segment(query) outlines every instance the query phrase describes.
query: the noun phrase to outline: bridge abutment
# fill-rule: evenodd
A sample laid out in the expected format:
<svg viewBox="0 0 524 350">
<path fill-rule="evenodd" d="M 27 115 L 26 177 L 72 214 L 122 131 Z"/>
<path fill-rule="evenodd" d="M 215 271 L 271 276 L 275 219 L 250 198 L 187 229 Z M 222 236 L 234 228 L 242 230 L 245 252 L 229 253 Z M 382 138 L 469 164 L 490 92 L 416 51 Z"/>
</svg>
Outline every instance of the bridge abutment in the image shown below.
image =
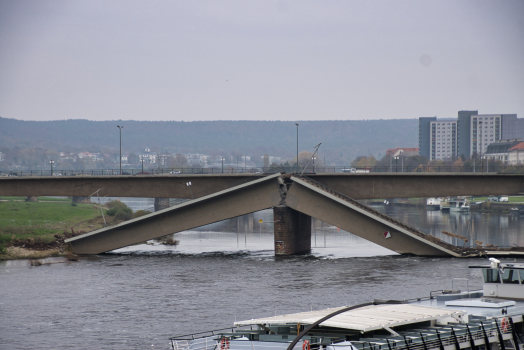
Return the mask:
<svg viewBox="0 0 524 350">
<path fill-rule="evenodd" d="M 154 203 L 154 210 L 157 211 L 168 208 L 170 207 L 169 198 L 155 198 Z"/>
<path fill-rule="evenodd" d="M 284 205 L 273 207 L 274 217 L 274 229 L 275 255 L 282 255 L 305 254 L 309 253 L 311 249 L 311 216 L 304 214 Z"/>
</svg>

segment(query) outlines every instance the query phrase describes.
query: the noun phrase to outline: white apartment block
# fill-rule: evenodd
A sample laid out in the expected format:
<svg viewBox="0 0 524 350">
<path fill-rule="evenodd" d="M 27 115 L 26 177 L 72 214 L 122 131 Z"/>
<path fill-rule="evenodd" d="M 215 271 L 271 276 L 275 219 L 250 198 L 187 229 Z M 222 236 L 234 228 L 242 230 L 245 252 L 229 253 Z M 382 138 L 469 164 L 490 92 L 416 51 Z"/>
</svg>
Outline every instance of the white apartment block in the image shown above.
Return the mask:
<svg viewBox="0 0 524 350">
<path fill-rule="evenodd" d="M 442 119 L 433 121 L 430 124 L 430 160 L 439 160 L 450 159 L 457 156 L 457 145 L 458 141 L 457 132 L 457 119 Z"/>
<path fill-rule="evenodd" d="M 471 142 L 470 147 L 470 154 L 478 153 L 479 156 L 486 153 L 488 145 L 501 140 L 501 125 L 502 115 L 477 115 L 471 117 L 470 133 L 470 138 Z"/>
</svg>

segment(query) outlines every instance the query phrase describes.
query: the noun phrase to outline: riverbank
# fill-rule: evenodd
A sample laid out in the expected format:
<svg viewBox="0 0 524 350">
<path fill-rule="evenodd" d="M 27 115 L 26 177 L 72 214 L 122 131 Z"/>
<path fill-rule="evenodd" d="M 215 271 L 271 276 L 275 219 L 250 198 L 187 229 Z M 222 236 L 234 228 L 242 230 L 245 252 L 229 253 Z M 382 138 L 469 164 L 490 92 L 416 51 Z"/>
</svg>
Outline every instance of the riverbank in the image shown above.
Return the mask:
<svg viewBox="0 0 524 350">
<path fill-rule="evenodd" d="M 39 259 L 56 256 L 65 256 L 69 254 L 64 240 L 71 237 L 103 227 L 104 222 L 99 206 L 95 204 L 80 204 L 72 203 L 70 199 L 49 197 L 39 197 L 37 202 L 25 202 L 23 197 L 0 197 L 0 260 L 19 259 Z"/>
<path fill-rule="evenodd" d="M 509 213 L 524 213 L 524 203 L 518 203 L 512 202 L 514 203 L 500 202 L 492 202 L 486 201 L 479 204 L 471 204 L 470 211 L 479 212 L 487 212 L 504 213 L 508 214 Z"/>
<path fill-rule="evenodd" d="M 108 226 L 116 225 L 124 221 L 144 215 L 149 212 L 142 210 L 132 211 L 127 205 L 119 201 L 110 201 L 101 207 L 97 204 L 93 203 L 84 204 L 72 203 L 71 199 L 48 197 L 39 197 L 37 202 L 25 202 L 23 197 L 0 197 L 0 260 L 27 259 L 41 259 L 49 257 L 63 256 L 72 259 L 68 246 L 63 240 Z M 179 242 L 168 236 L 158 238 L 158 242 L 168 245 L 175 245 Z M 103 217 L 101 210 L 105 213 Z"/>
</svg>

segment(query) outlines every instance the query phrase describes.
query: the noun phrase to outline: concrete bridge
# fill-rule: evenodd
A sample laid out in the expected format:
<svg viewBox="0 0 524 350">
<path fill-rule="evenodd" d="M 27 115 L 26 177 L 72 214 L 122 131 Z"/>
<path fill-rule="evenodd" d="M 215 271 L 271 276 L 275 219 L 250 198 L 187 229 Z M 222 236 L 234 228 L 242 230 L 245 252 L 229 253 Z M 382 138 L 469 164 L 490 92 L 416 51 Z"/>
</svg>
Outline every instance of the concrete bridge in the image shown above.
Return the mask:
<svg viewBox="0 0 524 350">
<path fill-rule="evenodd" d="M 346 230 L 401 254 L 440 256 L 461 256 L 478 253 L 473 251 L 460 249 L 406 225 L 359 203 L 354 199 L 373 199 L 380 198 L 502 194 L 513 195 L 524 193 L 524 175 L 490 174 L 325 174 L 303 177 L 280 173 L 267 176 L 261 174 L 247 177 L 243 175 L 135 176 L 110 177 L 12 178 L 0 179 L 0 195 L 20 196 L 35 195 L 66 195 L 87 196 L 102 187 L 101 195 L 116 196 L 186 198 L 194 198 L 178 205 L 111 227 L 95 231 L 67 240 L 76 252 L 82 254 L 95 254 L 234 217 L 273 207 L 275 220 L 275 251 L 277 255 L 283 255 L 310 252 L 311 237 L 311 216 Z M 192 183 L 191 189 L 187 185 L 188 181 Z"/>
<path fill-rule="evenodd" d="M 244 183 L 253 179 L 265 177 L 265 174 L 217 174 L 215 175 L 146 175 L 124 176 L 93 176 L 31 177 L 16 177 L 0 178 L 0 196 L 69 196 L 86 197 L 101 188 L 100 196 L 123 197 L 167 198 L 196 198 Z M 353 174 L 337 173 L 335 174 L 305 174 L 310 178 L 356 200 L 367 199 L 421 197 L 438 197 L 464 195 L 472 195 L 476 196 L 501 194 L 514 195 L 524 192 L 524 174 L 473 173 L 379 173 Z M 191 188 L 186 185 L 191 181 Z"/>
</svg>

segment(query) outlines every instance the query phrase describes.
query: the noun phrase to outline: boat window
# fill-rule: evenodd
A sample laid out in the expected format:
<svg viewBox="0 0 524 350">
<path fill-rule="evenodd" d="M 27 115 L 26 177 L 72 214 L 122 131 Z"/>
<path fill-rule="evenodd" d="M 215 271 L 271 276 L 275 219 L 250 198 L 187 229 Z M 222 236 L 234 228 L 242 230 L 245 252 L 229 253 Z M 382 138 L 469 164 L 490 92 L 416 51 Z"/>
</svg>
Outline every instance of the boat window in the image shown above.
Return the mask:
<svg viewBox="0 0 524 350">
<path fill-rule="evenodd" d="M 498 269 L 483 269 L 484 281 L 486 283 L 500 283 L 500 277 L 498 271 Z"/>
<path fill-rule="evenodd" d="M 519 272 L 518 270 L 510 269 L 505 269 L 502 275 L 503 283 L 508 284 L 519 284 Z"/>
</svg>

